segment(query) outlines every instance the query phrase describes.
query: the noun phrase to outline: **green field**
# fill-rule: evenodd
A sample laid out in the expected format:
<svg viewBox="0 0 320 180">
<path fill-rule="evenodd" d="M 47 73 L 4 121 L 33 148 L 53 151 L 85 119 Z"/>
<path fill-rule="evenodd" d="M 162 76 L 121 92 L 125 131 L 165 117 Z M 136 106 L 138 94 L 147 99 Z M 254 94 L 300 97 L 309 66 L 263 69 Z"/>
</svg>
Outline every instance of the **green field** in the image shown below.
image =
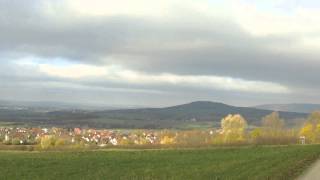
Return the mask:
<svg viewBox="0 0 320 180">
<path fill-rule="evenodd" d="M 0 152 L 0 179 L 88 179 L 290 179 L 297 176 L 319 157 L 320 151 L 320 145 L 307 145 L 305 146 L 283 146 L 249 147 L 227 147 L 202 149 L 160 150 L 110 150 L 96 151 L 74 152 L 27 152 L 15 151 Z"/>
</svg>

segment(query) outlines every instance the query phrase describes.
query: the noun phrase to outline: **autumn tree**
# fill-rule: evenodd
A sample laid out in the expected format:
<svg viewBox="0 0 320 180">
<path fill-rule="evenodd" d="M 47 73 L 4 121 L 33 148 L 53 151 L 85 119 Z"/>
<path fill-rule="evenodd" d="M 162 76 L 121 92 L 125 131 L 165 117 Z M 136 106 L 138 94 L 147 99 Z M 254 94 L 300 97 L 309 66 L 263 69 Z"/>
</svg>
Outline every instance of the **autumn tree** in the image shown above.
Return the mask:
<svg viewBox="0 0 320 180">
<path fill-rule="evenodd" d="M 172 137 L 166 135 L 162 137 L 161 136 L 160 144 L 166 145 L 173 144 L 175 143 L 175 139 L 176 138 Z"/>
<path fill-rule="evenodd" d="M 274 136 L 273 137 L 281 135 L 282 130 L 283 132 L 284 124 L 284 120 L 280 118 L 279 113 L 277 112 L 272 112 L 272 113 L 262 118 L 262 125 L 264 133 L 265 133 L 270 136 Z"/>
<path fill-rule="evenodd" d="M 311 113 L 308 118 L 308 122 L 314 124 L 315 125 L 320 123 L 320 111 L 315 111 Z"/>
<path fill-rule="evenodd" d="M 316 135 L 314 129 L 314 125 L 312 123 L 308 122 L 306 122 L 301 129 L 299 134 L 301 135 L 299 136 L 303 136 L 307 139 L 305 140 L 310 143 L 311 142 L 315 142 L 316 140 Z"/>
<path fill-rule="evenodd" d="M 175 144 L 176 142 L 177 133 L 172 131 L 165 130 L 161 132 L 160 137 L 160 144 L 166 145 L 171 144 Z"/>
<path fill-rule="evenodd" d="M 315 143 L 320 141 L 320 111 L 315 111 L 310 114 L 307 121 L 303 126 L 300 131 L 300 136 L 304 136 L 305 137 L 307 142 L 311 143 Z"/>
<path fill-rule="evenodd" d="M 251 140 L 255 142 L 256 144 L 263 136 L 263 132 L 262 128 L 256 128 L 254 129 L 250 132 L 250 134 Z"/>
<path fill-rule="evenodd" d="M 58 139 L 57 138 L 54 144 L 57 148 L 58 147 L 63 146 L 67 144 L 67 141 L 65 139 L 61 138 Z"/>
<path fill-rule="evenodd" d="M 296 143 L 297 141 L 297 132 L 292 129 L 286 129 L 285 127 L 284 120 L 280 118 L 280 116 L 278 112 L 272 112 L 272 113 L 262 118 L 261 127 L 255 128 L 255 129 L 251 131 L 250 135 L 251 139 L 252 142 L 258 144 L 289 144 Z"/>
<path fill-rule="evenodd" d="M 41 136 L 40 147 L 45 150 L 51 148 L 49 147 L 53 147 L 55 144 L 56 139 L 52 136 L 50 135 L 46 135 L 42 137 Z"/>
<path fill-rule="evenodd" d="M 237 114 L 233 115 L 229 114 L 229 115 L 222 119 L 221 122 L 222 133 L 224 140 L 225 144 L 226 143 L 240 142 L 245 140 L 245 132 L 247 127 L 247 123 L 246 121 L 241 115 Z"/>
</svg>

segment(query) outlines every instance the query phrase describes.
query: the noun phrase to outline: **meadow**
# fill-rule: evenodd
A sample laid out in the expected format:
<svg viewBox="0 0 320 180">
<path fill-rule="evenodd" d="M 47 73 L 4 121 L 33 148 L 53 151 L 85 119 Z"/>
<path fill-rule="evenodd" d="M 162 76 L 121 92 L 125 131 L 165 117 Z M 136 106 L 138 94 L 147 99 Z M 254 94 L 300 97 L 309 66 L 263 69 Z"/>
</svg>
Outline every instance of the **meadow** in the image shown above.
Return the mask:
<svg viewBox="0 0 320 180">
<path fill-rule="evenodd" d="M 212 147 L 200 149 L 159 149 L 145 150 L 116 149 L 89 151 L 45 151 L 41 152 L 33 151 L 29 152 L 25 151 L 4 151 L 0 152 L 0 179 L 75 179 L 291 179 L 298 176 L 318 158 L 320 153 L 320 145 L 292 145 L 290 146 L 254 146 L 232 147 Z"/>
</svg>

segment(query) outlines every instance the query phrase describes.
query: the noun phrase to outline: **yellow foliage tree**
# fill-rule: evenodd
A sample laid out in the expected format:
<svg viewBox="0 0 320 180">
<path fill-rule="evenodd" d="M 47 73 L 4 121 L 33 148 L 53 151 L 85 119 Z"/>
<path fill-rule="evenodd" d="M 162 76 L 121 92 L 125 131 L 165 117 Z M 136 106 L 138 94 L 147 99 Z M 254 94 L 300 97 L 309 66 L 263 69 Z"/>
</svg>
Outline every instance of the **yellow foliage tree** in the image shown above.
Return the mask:
<svg viewBox="0 0 320 180">
<path fill-rule="evenodd" d="M 55 141 L 55 146 L 58 147 L 66 145 L 66 140 L 64 139 L 60 138 Z"/>
<path fill-rule="evenodd" d="M 306 142 L 313 143 L 319 142 L 320 140 L 320 111 L 316 111 L 312 113 L 309 116 L 307 121 L 301 129 L 299 134 L 301 135 L 299 136 L 305 136 L 306 140 Z"/>
<path fill-rule="evenodd" d="M 224 118 L 223 118 L 221 122 L 222 134 L 224 137 L 224 142 L 227 143 L 240 142 L 245 140 L 245 131 L 247 127 L 247 123 L 245 119 L 240 115 L 239 114 L 233 115 L 230 114 Z"/>
<path fill-rule="evenodd" d="M 256 128 L 252 131 L 251 131 L 250 135 L 252 139 L 256 140 L 257 139 L 261 137 L 263 132 L 262 133 L 262 129 L 260 128 Z"/>
<path fill-rule="evenodd" d="M 284 126 L 284 120 L 280 118 L 279 113 L 277 112 L 272 112 L 272 113 L 262 118 L 262 124 L 265 137 L 266 136 L 272 137 L 273 138 L 277 138 L 282 135 L 283 130 Z"/>
<path fill-rule="evenodd" d="M 283 119 L 281 119 L 279 113 L 277 112 L 272 112 L 272 113 L 262 118 L 262 123 L 261 121 L 262 126 L 253 130 L 250 135 L 253 142 L 257 144 L 289 144 L 296 143 L 297 141 L 297 134 L 295 130 L 285 128 L 285 124 Z"/>
<path fill-rule="evenodd" d="M 301 128 L 300 132 L 300 136 L 304 136 L 308 142 L 315 142 L 316 138 L 315 140 L 316 135 L 315 137 L 314 125 L 312 123 L 308 122 L 307 123 L 306 122 L 302 128 Z"/>
<path fill-rule="evenodd" d="M 119 145 L 129 145 L 130 143 L 129 139 L 125 137 L 121 138 L 118 142 Z"/>
<path fill-rule="evenodd" d="M 50 148 L 51 147 L 55 145 L 55 139 L 54 137 L 49 135 L 44 135 L 46 136 L 41 137 L 40 143 L 40 147 L 45 150 Z"/>
<path fill-rule="evenodd" d="M 284 120 L 280 118 L 280 116 L 278 112 L 272 112 L 272 113 L 262 118 L 262 124 L 265 128 L 274 129 L 272 130 L 282 129 L 284 126 Z"/>
<path fill-rule="evenodd" d="M 166 135 L 162 137 L 161 136 L 160 144 L 166 145 L 170 144 L 174 144 L 175 142 L 175 138 L 174 137 L 170 137 Z"/>
<path fill-rule="evenodd" d="M 320 122 L 320 111 L 315 111 L 311 113 L 308 118 L 308 122 L 309 122 L 315 125 L 315 124 L 319 124 Z"/>
</svg>

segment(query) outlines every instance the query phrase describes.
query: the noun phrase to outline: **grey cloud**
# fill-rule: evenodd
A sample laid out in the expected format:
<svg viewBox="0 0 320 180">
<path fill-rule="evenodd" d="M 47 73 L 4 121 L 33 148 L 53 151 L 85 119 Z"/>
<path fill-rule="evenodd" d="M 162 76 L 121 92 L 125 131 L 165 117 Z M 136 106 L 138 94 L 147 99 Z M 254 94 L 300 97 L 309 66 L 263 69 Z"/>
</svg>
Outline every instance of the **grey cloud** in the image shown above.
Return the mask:
<svg viewBox="0 0 320 180">
<path fill-rule="evenodd" d="M 6 66 L 3 62 L 0 69 L 6 69 L 6 71 L 1 71 L 0 76 L 0 94 L 1 99 L 13 100 L 52 101 L 75 102 L 85 104 L 93 104 L 140 105 L 145 106 L 149 105 L 156 106 L 162 106 L 171 105 L 188 102 L 195 100 L 204 100 L 221 101 L 234 104 L 245 105 L 254 105 L 256 101 L 269 102 L 280 102 L 288 97 L 288 95 L 279 95 L 275 94 L 270 97 L 261 93 L 250 93 L 209 89 L 204 88 L 188 87 L 177 85 L 158 84 L 152 85 L 144 85 L 128 84 L 121 82 L 111 82 L 107 80 L 100 79 L 82 79 L 76 80 L 50 77 L 31 68 L 19 68 L 9 63 Z M 256 96 L 262 96 L 259 98 Z"/>
<path fill-rule="evenodd" d="M 43 12 L 41 4 L 13 0 L 15 1 L 0 1 L 0 53 L 3 61 L 10 61 L 5 58 L 15 58 L 27 56 L 41 57 L 46 59 L 63 58 L 71 61 L 92 64 L 117 64 L 135 70 L 152 74 L 169 73 L 191 75 L 214 75 L 234 77 L 250 80 L 267 81 L 283 84 L 302 93 L 306 89 L 320 88 L 320 81 L 317 74 L 320 67 L 319 54 L 315 53 L 290 51 L 292 45 L 299 43 L 301 36 L 290 35 L 278 37 L 274 36 L 260 37 L 252 36 L 231 20 L 216 19 L 198 15 L 191 17 L 182 16 L 162 20 L 145 17 L 136 18 L 123 16 L 89 18 L 72 16 L 65 18 L 48 16 Z M 1 73 L 2 78 L 11 79 L 11 83 L 25 80 L 42 82 L 51 81 L 65 81 L 45 77 L 41 74 L 35 74 L 31 77 L 21 75 L 15 76 L 20 70 L 14 70 L 9 74 Z M 163 86 L 138 86 L 95 81 L 90 83 L 101 86 L 127 88 L 160 89 L 167 91 L 180 91 L 180 88 Z M 8 65 L 1 63 L 0 68 L 5 70 Z M 207 90 L 204 94 L 208 95 L 214 92 Z M 71 82 L 83 84 L 88 82 Z M 253 93 L 250 97 L 257 97 Z M 283 51 L 277 49 L 288 49 Z M 223 93 L 219 91 L 217 95 Z"/>
</svg>

